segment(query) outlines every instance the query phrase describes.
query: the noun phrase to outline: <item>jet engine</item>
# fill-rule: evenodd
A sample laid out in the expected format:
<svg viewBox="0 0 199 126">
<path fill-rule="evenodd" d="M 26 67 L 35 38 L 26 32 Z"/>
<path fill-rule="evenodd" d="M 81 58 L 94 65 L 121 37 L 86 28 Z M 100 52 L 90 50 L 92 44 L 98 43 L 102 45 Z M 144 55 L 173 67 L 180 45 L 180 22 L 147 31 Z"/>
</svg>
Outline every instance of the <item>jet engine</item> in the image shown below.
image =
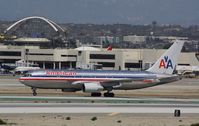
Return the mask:
<svg viewBox="0 0 199 126">
<path fill-rule="evenodd" d="M 99 84 L 101 83 L 96 83 L 90 82 L 92 83 L 84 83 L 83 86 L 83 92 L 88 92 L 89 93 L 94 92 L 98 92 L 103 91 L 104 87 Z"/>
</svg>

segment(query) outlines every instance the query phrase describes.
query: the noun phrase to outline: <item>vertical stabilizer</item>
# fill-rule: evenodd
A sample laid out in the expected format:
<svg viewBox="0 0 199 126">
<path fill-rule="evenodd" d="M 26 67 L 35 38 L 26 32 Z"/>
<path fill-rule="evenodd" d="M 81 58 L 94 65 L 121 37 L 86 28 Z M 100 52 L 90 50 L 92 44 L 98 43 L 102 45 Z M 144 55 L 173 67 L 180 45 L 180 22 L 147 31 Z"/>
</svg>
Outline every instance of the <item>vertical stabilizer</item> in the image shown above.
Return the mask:
<svg viewBox="0 0 199 126">
<path fill-rule="evenodd" d="M 177 61 L 178 58 L 182 49 L 184 42 L 185 41 L 175 40 L 172 46 L 162 55 L 152 67 L 147 70 L 147 71 L 155 73 L 170 74 L 172 74 L 175 68 Z"/>
</svg>

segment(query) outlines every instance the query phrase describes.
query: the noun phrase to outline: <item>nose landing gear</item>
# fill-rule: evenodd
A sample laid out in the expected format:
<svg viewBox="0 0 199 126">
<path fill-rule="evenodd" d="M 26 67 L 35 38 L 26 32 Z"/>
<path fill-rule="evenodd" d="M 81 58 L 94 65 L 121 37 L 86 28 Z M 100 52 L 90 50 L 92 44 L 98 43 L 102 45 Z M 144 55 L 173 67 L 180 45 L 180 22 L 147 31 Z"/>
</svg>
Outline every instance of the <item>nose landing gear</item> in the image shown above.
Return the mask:
<svg viewBox="0 0 199 126">
<path fill-rule="evenodd" d="M 114 90 L 110 87 L 108 89 L 107 87 L 107 92 L 104 93 L 104 97 L 114 97 L 114 93 L 110 91 Z"/>
<path fill-rule="evenodd" d="M 31 89 L 32 89 L 33 96 L 37 96 L 36 88 L 32 87 Z"/>
</svg>

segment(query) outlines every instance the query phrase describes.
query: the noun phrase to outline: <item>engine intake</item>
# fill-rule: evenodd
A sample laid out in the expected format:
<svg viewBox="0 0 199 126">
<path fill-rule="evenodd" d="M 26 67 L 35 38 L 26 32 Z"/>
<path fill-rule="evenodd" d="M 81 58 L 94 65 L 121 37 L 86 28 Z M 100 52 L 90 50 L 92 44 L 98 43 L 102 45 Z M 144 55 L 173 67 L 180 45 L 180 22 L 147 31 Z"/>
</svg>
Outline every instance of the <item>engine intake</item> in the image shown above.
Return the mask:
<svg viewBox="0 0 199 126">
<path fill-rule="evenodd" d="M 84 83 L 83 86 L 83 92 L 89 92 L 87 93 L 95 92 L 99 92 L 104 90 L 104 87 L 99 84 L 101 83 L 96 83 L 90 82 L 92 83 Z"/>
</svg>

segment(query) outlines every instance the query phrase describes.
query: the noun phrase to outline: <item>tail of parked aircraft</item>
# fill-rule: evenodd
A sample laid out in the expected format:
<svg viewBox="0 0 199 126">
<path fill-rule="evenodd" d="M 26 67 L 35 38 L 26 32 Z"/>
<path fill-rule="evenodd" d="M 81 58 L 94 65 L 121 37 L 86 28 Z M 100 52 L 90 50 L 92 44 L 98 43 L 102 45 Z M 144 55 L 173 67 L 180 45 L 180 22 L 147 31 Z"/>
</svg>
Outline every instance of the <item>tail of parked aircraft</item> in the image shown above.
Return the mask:
<svg viewBox="0 0 199 126">
<path fill-rule="evenodd" d="M 109 45 L 106 50 L 108 51 L 112 51 L 112 47 L 113 46 Z"/>
<path fill-rule="evenodd" d="M 182 49 L 184 42 L 185 41 L 176 40 L 172 46 L 162 55 L 152 67 L 147 70 L 147 71 L 155 73 L 168 74 L 172 74 L 175 68 L 177 61 L 178 58 Z"/>
</svg>

